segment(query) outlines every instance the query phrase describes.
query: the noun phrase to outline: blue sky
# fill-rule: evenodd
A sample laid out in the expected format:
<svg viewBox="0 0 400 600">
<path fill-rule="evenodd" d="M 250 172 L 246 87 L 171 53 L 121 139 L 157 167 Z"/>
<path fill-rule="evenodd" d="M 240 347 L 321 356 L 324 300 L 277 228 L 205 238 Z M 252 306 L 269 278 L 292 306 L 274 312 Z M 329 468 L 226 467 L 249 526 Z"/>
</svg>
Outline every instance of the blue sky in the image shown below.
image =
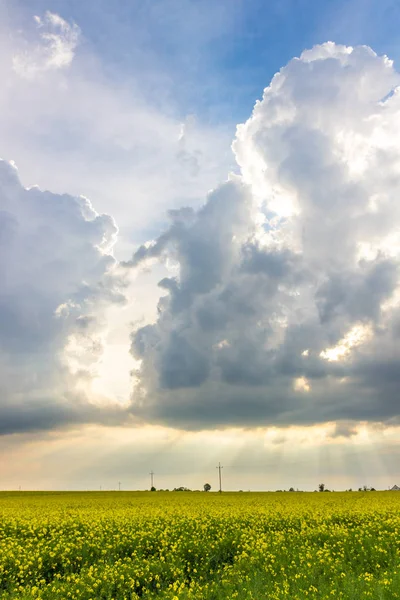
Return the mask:
<svg viewBox="0 0 400 600">
<path fill-rule="evenodd" d="M 22 0 L 8 5 L 11 22 L 20 24 L 33 14 L 41 14 L 49 10 L 78 23 L 84 33 L 84 43 L 97 55 L 108 78 L 139 81 L 156 105 L 168 101 L 169 109 L 183 115 L 193 112 L 214 122 L 238 123 L 246 119 L 254 103 L 275 72 L 294 56 L 299 56 L 303 49 L 331 40 L 344 45 L 368 44 L 379 54 L 387 53 L 396 61 L 399 56 L 398 28 L 400 21 L 400 5 L 394 0 L 282 0 L 278 1 L 260 0 L 146 0 L 84 0 Z"/>
</svg>

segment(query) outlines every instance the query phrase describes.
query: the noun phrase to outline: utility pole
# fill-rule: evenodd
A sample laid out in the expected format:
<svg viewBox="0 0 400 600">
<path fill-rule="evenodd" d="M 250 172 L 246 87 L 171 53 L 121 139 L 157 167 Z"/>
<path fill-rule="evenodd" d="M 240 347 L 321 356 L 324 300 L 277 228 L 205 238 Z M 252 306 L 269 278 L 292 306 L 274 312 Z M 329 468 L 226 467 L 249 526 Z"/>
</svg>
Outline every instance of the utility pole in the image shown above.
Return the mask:
<svg viewBox="0 0 400 600">
<path fill-rule="evenodd" d="M 222 493 L 222 489 L 221 474 L 221 469 L 224 467 L 219 463 L 220 464 L 216 467 L 219 471 L 219 493 Z"/>
<path fill-rule="evenodd" d="M 119 482 L 118 486 L 119 484 L 119 491 L 121 491 L 121 482 Z"/>
<path fill-rule="evenodd" d="M 154 486 L 154 472 L 152 471 L 150 472 L 151 480 L 151 488 L 155 487 Z"/>
</svg>

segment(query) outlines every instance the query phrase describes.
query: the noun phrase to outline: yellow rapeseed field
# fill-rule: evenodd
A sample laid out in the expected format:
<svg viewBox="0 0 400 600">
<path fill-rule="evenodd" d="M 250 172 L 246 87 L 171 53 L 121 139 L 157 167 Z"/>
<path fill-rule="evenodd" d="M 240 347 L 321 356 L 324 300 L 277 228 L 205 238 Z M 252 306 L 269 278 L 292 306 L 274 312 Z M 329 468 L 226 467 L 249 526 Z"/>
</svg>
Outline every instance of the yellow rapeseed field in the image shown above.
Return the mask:
<svg viewBox="0 0 400 600">
<path fill-rule="evenodd" d="M 314 493 L 191 493 L 179 492 L 27 493 L 4 493 L 0 495 L 0 597 L 6 599 L 77 599 L 81 600 L 150 598 L 215 600 L 232 598 L 255 599 L 377 598 L 381 599 L 400 598 L 400 492 Z"/>
</svg>

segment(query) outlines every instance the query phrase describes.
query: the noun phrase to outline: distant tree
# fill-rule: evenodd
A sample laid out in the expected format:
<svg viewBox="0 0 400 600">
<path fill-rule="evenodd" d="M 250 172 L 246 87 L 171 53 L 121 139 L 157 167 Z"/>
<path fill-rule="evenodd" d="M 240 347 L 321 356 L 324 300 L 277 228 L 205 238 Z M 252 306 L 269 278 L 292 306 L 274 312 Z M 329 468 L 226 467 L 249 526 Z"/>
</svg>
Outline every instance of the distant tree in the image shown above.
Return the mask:
<svg viewBox="0 0 400 600">
<path fill-rule="evenodd" d="M 150 491 L 153 492 L 157 491 L 155 490 L 157 489 L 153 486 L 152 486 Z"/>
<path fill-rule="evenodd" d="M 319 491 L 320 492 L 324 492 L 325 490 L 325 485 L 324 483 L 320 483 L 318 487 Z"/>
<path fill-rule="evenodd" d="M 376 490 L 373 486 L 372 488 L 371 486 L 370 491 L 376 491 Z"/>
<path fill-rule="evenodd" d="M 290 487 L 289 490 L 289 492 L 295 492 L 295 489 L 292 487 Z"/>
<path fill-rule="evenodd" d="M 211 485 L 209 483 L 205 483 L 203 487 L 204 487 L 204 491 L 207 492 L 209 492 L 211 489 Z"/>
<path fill-rule="evenodd" d="M 361 487 L 359 487 L 358 490 L 359 492 L 363 491 Z"/>
<path fill-rule="evenodd" d="M 368 488 L 365 484 L 363 487 L 363 491 L 366 491 L 364 492 L 368 491 Z"/>
</svg>

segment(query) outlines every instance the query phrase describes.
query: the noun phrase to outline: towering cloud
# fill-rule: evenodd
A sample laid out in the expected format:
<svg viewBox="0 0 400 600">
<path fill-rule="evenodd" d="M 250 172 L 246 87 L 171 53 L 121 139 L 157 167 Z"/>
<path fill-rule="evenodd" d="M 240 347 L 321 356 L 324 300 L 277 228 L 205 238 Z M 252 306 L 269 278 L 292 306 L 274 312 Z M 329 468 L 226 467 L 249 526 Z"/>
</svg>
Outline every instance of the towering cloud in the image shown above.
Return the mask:
<svg viewBox="0 0 400 600">
<path fill-rule="evenodd" d="M 89 394 L 90 384 L 102 347 L 103 309 L 111 303 L 122 303 L 125 299 L 120 290 L 121 284 L 115 273 L 115 260 L 110 253 L 118 230 L 111 216 L 97 214 L 87 199 L 43 192 L 37 188 L 26 189 L 21 186 L 15 166 L 0 160 L 0 433 L 46 428 L 79 422 L 105 421 L 119 417 L 117 409 L 105 406 L 100 409 L 98 399 Z"/>
<path fill-rule="evenodd" d="M 170 212 L 171 226 L 158 240 L 139 248 L 127 266 L 136 268 L 150 259 L 168 260 L 178 274 L 164 279 L 159 284 L 165 293 L 160 300 L 158 322 L 136 329 L 132 335 L 132 353 L 139 362 L 131 410 L 147 419 L 188 428 L 201 428 L 224 425 L 305 424 L 336 419 L 382 421 L 397 419 L 400 372 L 400 312 L 399 308 L 400 222 L 400 96 L 397 90 L 400 77 L 387 57 L 379 57 L 368 47 L 349 48 L 328 43 L 305 52 L 276 74 L 248 121 L 238 127 L 233 149 L 241 172 L 209 194 L 204 206 L 197 212 L 190 209 Z"/>
</svg>

